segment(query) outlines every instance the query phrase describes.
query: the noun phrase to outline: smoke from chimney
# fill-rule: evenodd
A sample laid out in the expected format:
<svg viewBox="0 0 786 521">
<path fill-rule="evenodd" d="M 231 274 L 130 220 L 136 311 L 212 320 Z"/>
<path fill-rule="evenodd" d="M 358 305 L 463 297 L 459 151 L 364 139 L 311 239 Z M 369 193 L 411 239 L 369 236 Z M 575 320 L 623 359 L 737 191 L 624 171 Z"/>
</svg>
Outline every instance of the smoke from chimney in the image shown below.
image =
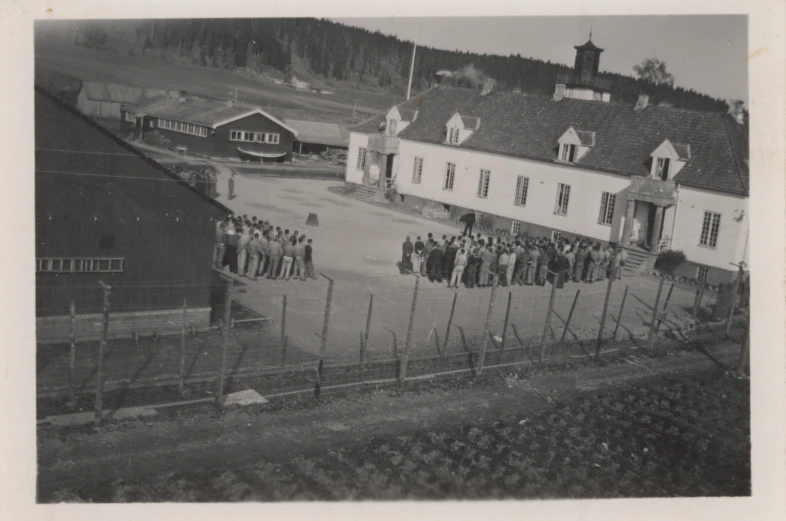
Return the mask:
<svg viewBox="0 0 786 521">
<path fill-rule="evenodd" d="M 642 110 L 648 106 L 649 100 L 649 96 L 648 94 L 640 93 L 638 99 L 634 108 L 634 110 L 638 111 Z"/>
<path fill-rule="evenodd" d="M 734 117 L 735 121 L 740 125 L 744 124 L 744 103 L 742 100 L 730 99 L 727 100 L 728 110 L 728 114 Z"/>
</svg>

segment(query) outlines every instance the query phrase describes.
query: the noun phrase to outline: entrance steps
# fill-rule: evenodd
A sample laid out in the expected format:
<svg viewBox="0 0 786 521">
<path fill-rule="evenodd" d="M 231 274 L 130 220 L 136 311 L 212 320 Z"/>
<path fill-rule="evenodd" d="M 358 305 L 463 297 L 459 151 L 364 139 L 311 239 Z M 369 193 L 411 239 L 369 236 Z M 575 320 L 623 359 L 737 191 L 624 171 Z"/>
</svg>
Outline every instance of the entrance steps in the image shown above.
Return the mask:
<svg viewBox="0 0 786 521">
<path fill-rule="evenodd" d="M 375 187 L 365 186 L 358 186 L 354 191 L 348 194 L 348 197 L 360 201 L 367 202 L 371 201 L 373 197 L 379 194 L 383 194 L 383 190 Z"/>
<path fill-rule="evenodd" d="M 628 255 L 627 258 L 626 265 L 622 271 L 626 274 L 633 274 L 642 271 L 647 262 L 652 255 L 639 250 L 627 248 L 626 249 Z"/>
</svg>

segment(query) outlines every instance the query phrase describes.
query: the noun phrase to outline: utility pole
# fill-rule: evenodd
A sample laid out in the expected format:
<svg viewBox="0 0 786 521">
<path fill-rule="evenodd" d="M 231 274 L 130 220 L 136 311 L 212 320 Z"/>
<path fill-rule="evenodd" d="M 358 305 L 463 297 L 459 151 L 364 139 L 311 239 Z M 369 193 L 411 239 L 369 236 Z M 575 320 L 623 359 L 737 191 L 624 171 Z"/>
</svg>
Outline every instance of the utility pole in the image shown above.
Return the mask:
<svg viewBox="0 0 786 521">
<path fill-rule="evenodd" d="M 409 78 L 406 99 L 409 100 L 411 95 L 411 90 L 414 68 L 415 61 L 417 42 L 417 38 L 419 37 L 420 25 L 420 18 L 418 21 L 418 32 L 414 41 L 409 74 Z"/>
</svg>

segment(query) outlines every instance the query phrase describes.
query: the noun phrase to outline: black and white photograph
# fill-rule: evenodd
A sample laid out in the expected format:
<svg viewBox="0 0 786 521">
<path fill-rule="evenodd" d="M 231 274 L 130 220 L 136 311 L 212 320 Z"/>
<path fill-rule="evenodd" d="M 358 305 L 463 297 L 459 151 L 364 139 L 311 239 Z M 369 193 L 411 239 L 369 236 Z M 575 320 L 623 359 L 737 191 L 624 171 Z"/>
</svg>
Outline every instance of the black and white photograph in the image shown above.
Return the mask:
<svg viewBox="0 0 786 521">
<path fill-rule="evenodd" d="M 587 13 L 567 7 L 551 15 L 460 16 L 460 8 L 434 2 L 427 14 L 360 16 L 274 16 L 251 4 L 243 17 L 214 8 L 209 17 L 179 12 L 57 17 L 58 5 L 30 20 L 28 122 L 31 172 L 8 171 L 27 180 L 32 198 L 17 217 L 27 222 L 29 249 L 13 257 L 19 273 L 29 273 L 28 342 L 15 346 L 35 359 L 34 373 L 18 376 L 29 384 L 35 504 L 245 503 L 469 501 L 707 498 L 751 499 L 754 495 L 752 405 L 767 405 L 767 394 L 754 399 L 756 355 L 784 349 L 751 325 L 769 312 L 753 285 L 782 287 L 781 250 L 755 249 L 753 234 L 785 236 L 779 221 L 763 222 L 753 187 L 769 182 L 776 162 L 757 163 L 765 142 L 752 134 L 768 121 L 754 92 L 783 101 L 783 73 L 763 92 L 750 88 L 753 59 L 782 60 L 782 52 L 751 48 L 753 18 L 744 12 L 679 14 Z M 678 519 L 706 518 L 694 509 Z"/>
</svg>

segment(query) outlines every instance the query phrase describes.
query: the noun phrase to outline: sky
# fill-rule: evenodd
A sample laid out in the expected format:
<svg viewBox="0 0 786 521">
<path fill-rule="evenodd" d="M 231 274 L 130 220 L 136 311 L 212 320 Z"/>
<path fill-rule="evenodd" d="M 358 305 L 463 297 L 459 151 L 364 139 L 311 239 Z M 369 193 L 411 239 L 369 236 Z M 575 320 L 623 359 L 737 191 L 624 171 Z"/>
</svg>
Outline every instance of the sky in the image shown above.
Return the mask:
<svg viewBox="0 0 786 521">
<path fill-rule="evenodd" d="M 565 64 L 572 66 L 575 55 L 574 46 L 587 42 L 591 26 L 593 43 L 605 50 L 600 58 L 600 70 L 634 76 L 633 66 L 650 57 L 665 61 L 669 72 L 675 76 L 675 86 L 691 89 L 719 98 L 748 100 L 747 48 L 748 36 L 748 21 L 745 15 L 670 15 L 661 16 L 524 17 L 452 18 L 333 18 L 338 22 L 390 34 L 411 41 L 417 38 L 418 44 L 437 48 L 503 55 L 513 54 Z"/>
</svg>

